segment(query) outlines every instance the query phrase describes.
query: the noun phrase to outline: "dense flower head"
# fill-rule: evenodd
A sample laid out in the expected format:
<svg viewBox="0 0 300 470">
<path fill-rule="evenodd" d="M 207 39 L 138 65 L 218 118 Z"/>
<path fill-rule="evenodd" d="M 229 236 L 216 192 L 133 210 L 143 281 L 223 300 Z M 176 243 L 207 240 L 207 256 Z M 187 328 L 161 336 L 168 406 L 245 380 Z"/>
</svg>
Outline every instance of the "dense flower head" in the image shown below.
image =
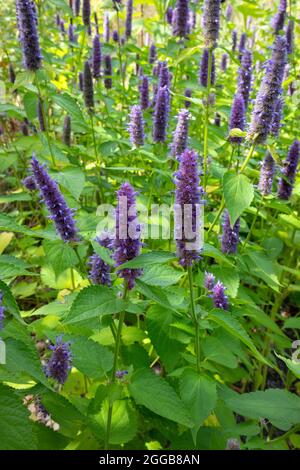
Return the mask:
<svg viewBox="0 0 300 470">
<path fill-rule="evenodd" d="M 270 130 L 270 132 L 273 136 L 278 137 L 281 126 L 281 122 L 283 114 L 283 111 L 284 101 L 282 97 L 283 96 L 279 96 L 275 105 L 272 122 Z"/>
<path fill-rule="evenodd" d="M 203 27 L 205 46 L 208 48 L 212 48 L 216 46 L 219 35 L 220 23 L 220 10 L 221 0 L 204 0 L 203 13 Z"/>
<path fill-rule="evenodd" d="M 84 64 L 83 79 L 83 93 L 85 105 L 89 111 L 90 112 L 92 112 L 94 107 L 94 93 L 92 75 L 89 63 L 87 60 Z"/>
<path fill-rule="evenodd" d="M 85 26 L 87 27 L 91 26 L 90 25 L 91 7 L 90 0 L 83 0 L 82 11 L 82 19 Z"/>
<path fill-rule="evenodd" d="M 46 128 L 44 116 L 44 105 L 41 99 L 39 97 L 37 105 L 37 113 L 40 129 L 43 133 L 46 129 Z"/>
<path fill-rule="evenodd" d="M 90 269 L 89 274 L 89 278 L 93 284 L 98 285 L 102 285 L 111 286 L 111 266 L 104 261 L 98 253 L 93 253 L 89 259 L 89 265 Z M 112 240 L 108 238 L 97 237 L 95 240 L 100 245 L 111 250 L 112 246 Z"/>
<path fill-rule="evenodd" d="M 143 76 L 141 79 L 141 82 L 139 87 L 140 97 L 140 105 L 143 110 L 148 108 L 150 104 L 149 101 L 149 80 L 147 76 Z"/>
<path fill-rule="evenodd" d="M 226 294 L 225 293 L 225 289 L 226 289 L 224 285 L 221 281 L 218 280 L 216 284 L 214 286 L 212 290 L 212 297 L 213 303 L 215 308 L 223 309 L 224 310 L 228 310 L 229 308 L 228 298 Z"/>
<path fill-rule="evenodd" d="M 44 166 L 40 164 L 33 154 L 31 163 L 32 169 L 36 184 L 40 192 L 50 214 L 50 219 L 54 220 L 57 232 L 65 242 L 73 241 L 77 241 L 77 229 L 73 217 L 73 212 L 67 205 L 63 196 L 60 191 L 56 182 L 48 174 Z"/>
<path fill-rule="evenodd" d="M 206 272 L 205 273 L 204 285 L 207 290 L 212 291 L 215 284 L 215 277 L 212 273 Z"/>
<path fill-rule="evenodd" d="M 263 196 L 266 196 L 270 194 L 272 190 L 272 188 L 275 172 L 275 162 L 270 152 L 268 151 L 267 151 L 261 166 L 259 184 L 258 183 L 258 188 L 260 192 Z"/>
<path fill-rule="evenodd" d="M 268 136 L 272 123 L 274 110 L 279 96 L 281 92 L 281 88 L 283 79 L 286 62 L 287 53 L 286 48 L 286 42 L 285 38 L 281 36 L 277 36 L 274 43 L 272 57 L 269 61 L 257 95 L 252 114 L 251 121 L 248 132 L 248 138 L 257 143 L 264 143 Z"/>
<path fill-rule="evenodd" d="M 129 128 L 130 140 L 132 144 L 133 145 L 137 147 L 144 145 L 144 123 L 141 106 L 139 105 L 135 105 L 131 107 L 131 111 L 129 117 Z"/>
<path fill-rule="evenodd" d="M 111 56 L 108 54 L 104 56 L 104 80 L 105 88 L 107 89 L 111 89 L 112 87 L 112 63 Z"/>
<path fill-rule="evenodd" d="M 232 32 L 232 51 L 234 52 L 236 50 L 237 42 L 237 32 L 238 31 L 234 30 Z"/>
<path fill-rule="evenodd" d="M 126 12 L 125 29 L 125 34 L 128 39 L 131 36 L 132 32 L 132 24 L 133 6 L 133 0 L 127 0 Z"/>
<path fill-rule="evenodd" d="M 231 226 L 229 212 L 226 210 L 224 214 L 222 227 L 223 229 L 221 242 L 222 252 L 226 254 L 236 254 L 239 240 L 239 234 L 240 222 L 239 217 L 233 226 Z"/>
<path fill-rule="evenodd" d="M 200 206 L 202 203 L 203 190 L 200 184 L 200 177 L 198 155 L 195 151 L 186 149 L 179 158 L 179 170 L 174 174 L 176 187 L 175 198 L 175 235 L 177 250 L 177 256 L 181 265 L 185 267 L 190 266 L 200 258 L 200 245 L 199 241 L 200 229 Z"/>
<path fill-rule="evenodd" d="M 74 12 L 75 16 L 79 16 L 80 14 L 81 0 L 75 0 L 74 3 Z"/>
<path fill-rule="evenodd" d="M 72 20 L 69 24 L 68 29 L 68 38 L 71 43 L 76 43 L 76 40 L 77 38 L 75 34 L 75 27 L 72 22 Z"/>
<path fill-rule="evenodd" d="M 68 146 L 72 145 L 71 144 L 71 119 L 69 115 L 66 115 L 64 119 L 63 130 L 63 143 Z"/>
<path fill-rule="evenodd" d="M 242 55 L 241 64 L 239 68 L 238 75 L 238 93 L 242 95 L 244 99 L 245 107 L 247 109 L 250 94 L 251 90 L 252 80 L 252 53 L 245 49 Z"/>
<path fill-rule="evenodd" d="M 17 21 L 19 32 L 19 37 L 22 47 L 24 66 L 29 70 L 36 71 L 42 66 L 42 58 L 40 49 L 37 25 L 37 15 L 35 5 L 31 0 L 17 0 L 16 3 Z"/>
<path fill-rule="evenodd" d="M 156 47 L 154 43 L 153 42 L 150 46 L 149 51 L 149 64 L 153 64 L 155 61 L 157 56 Z"/>
<path fill-rule="evenodd" d="M 160 88 L 165 87 L 170 88 L 170 75 L 167 61 L 163 61 L 158 63 L 158 76 L 159 78 L 158 85 Z"/>
<path fill-rule="evenodd" d="M 66 33 L 65 24 L 64 20 L 62 19 L 61 18 L 60 25 L 60 31 L 64 34 Z"/>
<path fill-rule="evenodd" d="M 246 48 L 247 38 L 247 37 L 246 33 L 242 33 L 240 37 L 239 45 L 238 49 L 239 51 L 239 60 L 241 60 L 244 52 Z"/>
<path fill-rule="evenodd" d="M 287 4 L 287 0 L 280 0 L 278 10 L 273 19 L 272 20 L 272 26 L 274 30 L 275 34 L 277 34 L 283 29 L 286 15 Z"/>
<path fill-rule="evenodd" d="M 287 51 L 288 54 L 292 54 L 293 53 L 294 39 L 294 22 L 293 20 L 289 20 L 288 23 L 286 30 Z"/>
<path fill-rule="evenodd" d="M 173 9 L 170 5 L 167 9 L 166 14 L 165 13 L 167 21 L 169 25 L 172 25 L 172 23 Z"/>
<path fill-rule="evenodd" d="M 5 317 L 5 312 L 4 314 L 5 310 L 3 304 L 3 295 L 1 291 L 0 292 L 0 330 L 4 329 L 3 328 L 3 325 Z"/>
<path fill-rule="evenodd" d="M 112 33 L 112 38 L 114 42 L 118 43 L 119 41 L 119 34 L 117 30 L 113 30 Z"/>
<path fill-rule="evenodd" d="M 296 139 L 291 146 L 289 150 L 288 155 L 284 163 L 284 167 L 282 171 L 282 176 L 280 179 L 278 186 L 278 196 L 280 199 L 287 200 L 289 199 L 292 193 L 298 164 L 299 160 L 300 148 L 300 142 Z"/>
<path fill-rule="evenodd" d="M 180 156 L 187 147 L 188 135 L 188 127 L 190 115 L 189 111 L 186 109 L 182 109 L 179 111 L 177 125 L 174 133 L 173 134 L 173 141 L 171 147 L 171 155 L 175 157 Z"/>
<path fill-rule="evenodd" d="M 120 266 L 124 263 L 133 259 L 140 254 L 141 245 L 140 236 L 140 226 L 137 219 L 136 200 L 136 193 L 131 185 L 127 182 L 122 184 L 117 193 L 118 199 L 116 213 L 116 231 L 114 243 L 114 253 L 113 257 L 116 262 L 116 266 Z M 141 275 L 141 269 L 134 269 L 126 268 L 117 270 L 118 276 L 126 280 L 129 290 L 133 288 L 135 283 L 135 279 Z"/>
<path fill-rule="evenodd" d="M 229 127 L 230 130 L 235 129 L 239 129 L 243 131 L 244 131 L 245 125 L 245 105 L 243 96 L 240 94 L 236 94 L 234 98 L 231 110 L 230 118 Z M 229 140 L 232 143 L 239 144 L 243 141 L 243 137 L 231 136 L 230 135 Z"/>
<path fill-rule="evenodd" d="M 192 94 L 192 90 L 190 88 L 186 88 L 185 91 L 184 96 L 187 98 L 191 98 Z M 187 100 L 185 100 L 184 104 L 185 108 L 189 108 L 191 105 L 191 101 Z"/>
<path fill-rule="evenodd" d="M 128 376 L 128 370 L 116 370 L 116 371 L 115 375 L 117 379 L 123 379 L 127 374 Z"/>
<path fill-rule="evenodd" d="M 26 177 L 22 180 L 22 182 L 26 189 L 30 190 L 28 191 L 33 191 L 37 189 L 37 186 L 34 177 L 31 175 L 30 175 Z"/>
<path fill-rule="evenodd" d="M 204 49 L 201 59 L 200 66 L 199 81 L 202 86 L 207 87 L 208 83 L 208 77 L 209 57 L 209 51 L 208 49 Z M 211 85 L 215 85 L 215 60 L 214 53 L 212 53 L 211 77 L 210 81 Z"/>
<path fill-rule="evenodd" d="M 52 352 L 52 354 L 49 360 L 45 366 L 45 372 L 46 376 L 55 380 L 60 384 L 63 385 L 66 381 L 71 370 L 72 366 L 72 355 L 70 349 L 70 342 L 63 342 L 62 336 L 57 337 L 54 345 L 50 345 L 49 348 Z"/>
<path fill-rule="evenodd" d="M 189 17 L 189 0 L 177 0 L 175 9 L 172 14 L 172 20 L 173 34 L 182 38 L 186 37 L 188 33 L 189 29 L 189 23 L 188 25 Z"/>
<path fill-rule="evenodd" d="M 221 69 L 224 73 L 225 71 L 226 73 L 228 61 L 228 55 L 229 54 L 226 53 L 222 54 L 221 63 Z"/>
<path fill-rule="evenodd" d="M 101 63 L 101 48 L 100 39 L 98 34 L 97 33 L 94 37 L 93 42 L 93 76 L 94 78 L 98 78 L 100 77 Z"/>
<path fill-rule="evenodd" d="M 155 106 L 153 120 L 153 138 L 154 142 L 165 142 L 166 138 L 166 133 L 168 124 L 169 112 L 169 92 L 167 87 L 159 87 L 155 99 Z"/>
</svg>

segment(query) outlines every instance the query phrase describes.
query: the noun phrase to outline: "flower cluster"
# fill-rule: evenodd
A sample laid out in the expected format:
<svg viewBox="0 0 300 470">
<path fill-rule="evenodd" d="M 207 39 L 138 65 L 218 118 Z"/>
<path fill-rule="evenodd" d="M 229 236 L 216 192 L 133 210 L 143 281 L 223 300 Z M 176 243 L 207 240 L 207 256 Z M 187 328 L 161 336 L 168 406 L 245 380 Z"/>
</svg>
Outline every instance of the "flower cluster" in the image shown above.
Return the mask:
<svg viewBox="0 0 300 470">
<path fill-rule="evenodd" d="M 24 64 L 27 70 L 37 71 L 42 65 L 42 55 L 41 57 L 37 25 L 37 16 L 35 4 L 32 0 L 17 0 L 16 5 L 17 23 L 19 31 L 19 36 L 22 48 Z"/>
<path fill-rule="evenodd" d="M 52 352 L 52 354 L 48 362 L 45 366 L 45 373 L 46 377 L 52 378 L 62 385 L 66 382 L 70 371 L 72 367 L 72 355 L 70 349 L 70 342 L 63 342 L 61 336 L 56 338 L 56 342 L 54 345 L 50 345 L 49 348 Z"/>
<path fill-rule="evenodd" d="M 221 242 L 222 252 L 226 254 L 236 254 L 239 240 L 240 221 L 238 218 L 233 226 L 231 226 L 229 213 L 227 209 L 224 214 L 223 222 L 222 226 L 223 230 Z"/>
<path fill-rule="evenodd" d="M 280 199 L 287 200 L 289 199 L 291 195 L 293 190 L 293 186 L 296 174 L 298 164 L 299 160 L 300 150 L 300 142 L 296 139 L 291 146 L 289 150 L 288 155 L 285 161 L 283 170 L 282 171 L 282 176 L 279 182 L 278 189 L 278 196 Z"/>
<path fill-rule="evenodd" d="M 173 141 L 171 147 L 171 155 L 175 157 L 180 156 L 187 147 L 188 135 L 188 126 L 190 115 L 189 111 L 185 109 L 180 109 L 178 116 L 178 120 L 175 132 L 173 134 Z"/>
<path fill-rule="evenodd" d="M 142 146 L 144 143 L 144 124 L 141 106 L 139 105 L 135 105 L 131 107 L 131 111 L 129 117 L 129 128 L 130 140 L 132 144 L 133 145 L 137 147 Z"/>
<path fill-rule="evenodd" d="M 221 0 L 204 0 L 203 13 L 203 24 L 204 38 L 205 44 L 207 48 L 211 48 L 215 47 L 219 36 L 220 22 L 220 12 Z"/>
<path fill-rule="evenodd" d="M 259 181 L 258 188 L 262 195 L 265 196 L 269 195 L 271 192 L 274 178 L 275 170 L 275 162 L 270 152 L 266 152 L 261 168 Z"/>
<path fill-rule="evenodd" d="M 226 288 L 225 287 L 223 283 L 219 280 L 216 283 L 215 276 L 211 273 L 206 272 L 205 274 L 204 285 L 206 289 L 210 292 L 210 297 L 212 298 L 214 307 L 217 308 L 224 310 L 229 310 L 229 306 L 228 297 L 225 293 Z"/>
<path fill-rule="evenodd" d="M 93 253 L 89 259 L 89 267 L 90 265 L 89 277 L 92 283 L 97 285 L 98 284 L 102 285 L 111 286 L 111 266 L 104 261 L 99 254 Z M 99 243 L 99 245 L 106 248 L 111 249 L 112 245 L 112 241 L 108 238 L 104 238 L 98 237 L 95 241 Z"/>
</svg>

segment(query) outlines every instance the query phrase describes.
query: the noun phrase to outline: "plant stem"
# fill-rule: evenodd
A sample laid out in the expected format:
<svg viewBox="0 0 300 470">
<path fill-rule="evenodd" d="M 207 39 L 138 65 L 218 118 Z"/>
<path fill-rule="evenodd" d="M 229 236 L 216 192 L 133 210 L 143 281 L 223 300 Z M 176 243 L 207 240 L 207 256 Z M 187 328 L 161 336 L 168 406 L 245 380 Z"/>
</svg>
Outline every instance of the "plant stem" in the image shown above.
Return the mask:
<svg viewBox="0 0 300 470">
<path fill-rule="evenodd" d="M 195 303 L 193 287 L 193 278 L 192 267 L 189 266 L 187 269 L 188 271 L 189 286 L 190 294 L 191 307 L 193 319 L 195 327 L 195 350 L 197 365 L 197 370 L 199 373 L 200 369 L 200 345 L 199 330 L 199 326 L 197 317 L 195 309 Z"/>
<path fill-rule="evenodd" d="M 38 96 L 41 104 L 41 108 L 43 120 L 45 124 L 45 132 L 48 146 L 51 157 L 52 163 L 55 168 L 56 166 L 55 159 L 53 153 L 50 141 L 49 131 L 48 120 L 46 120 L 45 111 L 44 109 L 42 96 L 39 83 L 38 73 L 36 73 L 35 76 L 35 81 L 38 92 Z"/>
<path fill-rule="evenodd" d="M 243 172 L 246 168 L 249 162 L 253 155 L 255 148 L 255 143 L 253 143 L 250 148 L 246 158 L 243 163 L 240 169 L 240 173 L 244 173 Z"/>
<path fill-rule="evenodd" d="M 207 86 L 205 115 L 204 128 L 203 147 L 204 145 L 203 153 L 203 157 L 204 157 L 203 161 L 204 181 L 204 191 L 206 191 L 207 177 L 207 170 L 208 148 L 208 136 L 209 114 L 209 102 L 211 83 L 212 61 L 212 56 L 213 52 L 211 48 L 209 49 L 208 62 L 208 69 Z"/>
</svg>

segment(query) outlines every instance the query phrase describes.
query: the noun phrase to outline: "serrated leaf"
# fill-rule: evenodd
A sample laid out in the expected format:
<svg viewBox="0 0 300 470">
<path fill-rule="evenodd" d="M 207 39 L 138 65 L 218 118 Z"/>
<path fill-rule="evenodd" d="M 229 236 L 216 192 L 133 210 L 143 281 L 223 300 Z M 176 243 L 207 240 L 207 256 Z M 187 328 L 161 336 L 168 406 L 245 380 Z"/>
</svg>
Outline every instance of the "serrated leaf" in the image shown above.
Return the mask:
<svg viewBox="0 0 300 470">
<path fill-rule="evenodd" d="M 253 186 L 249 180 L 245 175 L 241 174 L 237 174 L 230 171 L 224 174 L 223 181 L 223 187 L 225 202 L 227 208 L 229 212 L 231 224 L 234 225 L 236 221 L 246 208 L 250 207 L 252 201 L 254 196 L 254 191 Z"/>
<path fill-rule="evenodd" d="M 72 359 L 73 357 L 72 363 L 76 368 L 89 377 L 96 379 L 102 378 L 112 368 L 113 362 L 113 353 L 107 348 L 98 343 L 83 336 L 79 337 L 70 336 L 66 336 L 71 343 Z"/>
<path fill-rule="evenodd" d="M 144 270 L 143 274 L 140 279 L 146 284 L 153 286 L 159 286 L 164 287 L 172 285 L 177 283 L 182 276 L 186 274 L 184 273 L 186 272 L 177 270 L 169 266 L 159 265 L 154 265 Z"/>
<path fill-rule="evenodd" d="M 69 245 L 65 243 L 60 240 L 54 241 L 47 241 L 49 240 L 43 242 L 43 246 L 47 260 L 53 269 L 57 278 L 63 271 L 69 268 L 74 267 L 78 263 L 78 259 L 73 248 Z"/>
<path fill-rule="evenodd" d="M 155 264 L 162 264 L 172 260 L 177 259 L 174 253 L 167 252 L 161 251 L 156 251 L 158 252 L 152 251 L 154 252 L 144 253 L 138 256 L 131 261 L 127 262 L 120 266 L 122 269 L 127 268 L 142 268 L 147 266 L 151 266 Z"/>
<path fill-rule="evenodd" d="M 169 301 L 166 293 L 160 288 L 156 286 L 149 286 L 144 283 L 139 279 L 136 279 L 136 285 L 138 290 L 144 295 L 148 298 L 170 310 L 177 312 L 177 310 L 173 307 Z"/>
</svg>

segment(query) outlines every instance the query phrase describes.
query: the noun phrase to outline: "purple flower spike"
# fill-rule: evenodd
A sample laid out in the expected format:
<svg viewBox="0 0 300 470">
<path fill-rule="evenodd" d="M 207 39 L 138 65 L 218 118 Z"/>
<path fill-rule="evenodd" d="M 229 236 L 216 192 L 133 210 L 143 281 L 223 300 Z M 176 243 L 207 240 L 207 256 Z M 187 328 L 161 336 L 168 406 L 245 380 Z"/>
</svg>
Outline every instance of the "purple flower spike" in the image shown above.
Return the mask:
<svg viewBox="0 0 300 470">
<path fill-rule="evenodd" d="M 142 112 L 141 108 L 139 105 L 135 105 L 131 107 L 130 117 L 129 115 L 130 122 L 129 125 L 130 140 L 133 146 L 138 147 L 144 145 L 144 124 Z"/>
<path fill-rule="evenodd" d="M 238 72 L 238 93 L 242 95 L 244 99 L 245 105 L 245 109 L 247 109 L 251 89 L 252 81 L 252 55 L 250 51 L 244 50 L 241 61 L 241 65 Z"/>
<path fill-rule="evenodd" d="M 56 338 L 56 343 L 48 348 L 52 350 L 52 354 L 48 362 L 45 367 L 45 375 L 55 380 L 60 384 L 63 385 L 66 381 L 71 370 L 72 357 L 70 349 L 70 342 L 63 342 L 61 336 Z"/>
<path fill-rule="evenodd" d="M 233 30 L 232 35 L 232 51 L 234 52 L 236 50 L 237 42 L 237 31 L 235 30 Z"/>
<path fill-rule="evenodd" d="M 112 87 L 112 63 L 111 56 L 109 55 L 105 55 L 104 58 L 104 66 L 105 64 L 104 71 L 104 80 L 105 88 L 107 89 L 111 89 Z"/>
<path fill-rule="evenodd" d="M 214 286 L 212 292 L 212 297 L 215 309 L 216 308 L 222 309 L 224 310 L 228 310 L 229 308 L 228 298 L 226 294 L 225 293 L 225 287 L 221 281 L 217 281 L 217 282 Z"/>
<path fill-rule="evenodd" d="M 246 48 L 247 37 L 246 33 L 242 33 L 240 38 L 239 47 L 239 60 L 243 59 L 242 58 L 242 56 Z"/>
<path fill-rule="evenodd" d="M 147 76 L 143 76 L 142 79 L 139 89 L 140 93 L 140 104 L 142 109 L 144 110 L 148 108 L 150 104 L 149 101 L 149 80 Z"/>
<path fill-rule="evenodd" d="M 50 214 L 50 218 L 55 222 L 56 229 L 62 240 L 66 242 L 75 241 L 78 239 L 77 234 L 77 229 L 73 217 L 73 212 L 67 205 L 64 198 L 61 193 L 56 182 L 49 176 L 44 166 L 40 164 L 33 154 L 31 163 L 32 169 L 36 184 L 41 194 Z"/>
<path fill-rule="evenodd" d="M 166 87 L 169 91 L 170 85 L 170 75 L 168 67 L 167 61 L 162 61 L 164 62 L 159 62 L 159 81 L 158 86 L 161 88 Z"/>
<path fill-rule="evenodd" d="M 79 0 L 75 0 L 74 5 L 74 10 L 75 16 L 79 16 L 80 15 L 80 11 L 81 1 Z"/>
<path fill-rule="evenodd" d="M 286 30 L 287 51 L 289 55 L 293 53 L 294 43 L 294 22 L 293 20 L 289 20 L 288 23 Z"/>
<path fill-rule="evenodd" d="M 233 8 L 231 4 L 228 4 L 227 8 L 226 9 L 226 14 L 225 12 L 226 20 L 229 21 L 230 21 L 232 16 L 233 10 Z"/>
<path fill-rule="evenodd" d="M 33 191 L 37 189 L 37 186 L 34 177 L 32 175 L 25 177 L 22 181 L 22 182 L 26 189 L 30 190 L 28 191 Z"/>
<path fill-rule="evenodd" d="M 42 99 L 38 99 L 37 109 L 37 113 L 40 129 L 43 132 L 45 132 L 46 128 L 44 116 L 44 106 L 42 101 L 40 100 Z"/>
<path fill-rule="evenodd" d="M 1 291 L 0 294 L 0 330 L 4 329 L 3 328 L 3 325 L 5 317 L 4 311 L 5 311 L 3 304 L 3 295 Z"/>
<path fill-rule="evenodd" d="M 245 108 L 244 99 L 241 94 L 237 94 L 234 99 L 231 111 L 229 128 L 230 130 L 238 128 L 239 129 L 243 131 L 244 131 L 245 125 Z M 243 137 L 239 137 L 231 136 L 230 135 L 229 140 L 232 143 L 239 144 L 243 141 Z"/>
<path fill-rule="evenodd" d="M 153 64 L 155 61 L 157 56 L 156 47 L 154 43 L 153 42 L 150 46 L 149 51 L 149 64 Z"/>
<path fill-rule="evenodd" d="M 82 19 L 84 24 L 88 29 L 90 25 L 91 8 L 90 1 L 90 0 L 83 0 L 82 11 Z"/>
<path fill-rule="evenodd" d="M 182 109 L 179 111 L 177 124 L 175 132 L 173 134 L 173 141 L 171 147 L 171 155 L 175 157 L 179 157 L 187 147 L 188 135 L 188 123 L 190 116 L 188 109 Z"/>
<path fill-rule="evenodd" d="M 186 89 L 184 94 L 186 98 L 191 98 L 192 94 L 192 90 L 188 88 Z M 191 101 L 187 100 L 185 100 L 184 104 L 185 108 L 189 108 L 191 105 Z"/>
<path fill-rule="evenodd" d="M 281 126 L 281 122 L 283 113 L 284 99 L 280 96 L 277 101 L 274 109 L 273 118 L 271 126 L 270 132 L 274 137 L 278 137 Z"/>
<path fill-rule="evenodd" d="M 172 24 L 173 8 L 169 6 L 167 9 L 166 14 L 166 18 L 169 25 L 173 25 Z"/>
<path fill-rule="evenodd" d="M 189 17 L 189 0 L 177 0 L 176 3 L 176 7 L 173 13 L 172 12 L 172 17 L 173 35 L 178 37 L 185 38 L 187 35 L 189 31 L 189 23 L 188 25 Z"/>
<path fill-rule="evenodd" d="M 296 139 L 291 146 L 287 157 L 284 163 L 284 167 L 282 171 L 282 177 L 279 182 L 278 187 L 278 197 L 283 200 L 288 200 L 292 193 L 298 164 L 299 160 L 300 146 L 300 142 Z"/>
<path fill-rule="evenodd" d="M 100 77 L 101 63 L 101 48 L 100 39 L 98 34 L 96 34 L 93 40 L 93 76 L 94 78 L 98 78 Z"/>
<path fill-rule="evenodd" d="M 89 278 L 93 284 L 98 285 L 105 285 L 109 287 L 111 286 L 111 266 L 106 263 L 96 252 L 89 259 L 89 263 L 88 263 L 90 267 Z M 101 246 L 111 249 L 112 241 L 108 238 L 101 239 L 101 237 L 95 239 Z"/>
<path fill-rule="evenodd" d="M 153 138 L 154 142 L 165 142 L 166 138 L 166 133 L 168 124 L 169 110 L 169 93 L 168 88 L 164 87 L 158 89 L 155 101 L 155 105 L 153 123 Z"/>
<path fill-rule="evenodd" d="M 117 194 L 118 198 L 118 202 L 116 212 L 116 236 L 114 242 L 114 257 L 117 267 L 124 263 L 133 259 L 140 254 L 141 243 L 140 238 L 140 227 L 137 220 L 136 199 L 135 201 L 136 193 L 129 183 L 123 183 Z M 135 283 L 135 279 L 141 275 L 142 271 L 139 269 L 124 268 L 117 271 L 118 276 L 126 280 L 129 290 L 133 288 Z"/>
<path fill-rule="evenodd" d="M 208 79 L 208 70 L 209 54 L 209 50 L 205 48 L 201 59 L 200 68 L 199 80 L 200 84 L 204 87 L 207 87 Z M 212 58 L 211 77 L 211 85 L 215 85 L 215 58 L 213 52 L 212 54 Z"/>
<path fill-rule="evenodd" d="M 221 61 L 221 70 L 224 72 L 226 72 L 227 68 L 228 60 L 228 54 L 224 53 L 222 56 Z"/>
<path fill-rule="evenodd" d="M 271 61 L 269 60 L 266 72 L 262 80 L 259 91 L 257 95 L 248 132 L 248 139 L 258 143 L 264 143 L 268 136 L 272 123 L 274 110 L 279 96 L 281 92 L 281 88 L 283 79 L 287 56 L 285 37 L 277 36 L 274 43 Z"/>
<path fill-rule="evenodd" d="M 83 92 L 85 105 L 87 108 L 89 112 L 93 112 L 94 104 L 94 95 L 93 84 L 92 75 L 89 63 L 87 60 L 84 65 L 83 78 Z"/>
<path fill-rule="evenodd" d="M 287 0 L 280 0 L 279 7 L 277 12 L 272 21 L 272 26 L 274 30 L 275 34 L 277 34 L 283 29 L 286 15 L 287 4 Z"/>
<path fill-rule="evenodd" d="M 207 290 L 212 291 L 215 284 L 215 277 L 212 273 L 206 272 L 205 271 L 205 276 L 204 285 Z"/>
<path fill-rule="evenodd" d="M 203 13 L 203 25 L 205 46 L 208 48 L 213 48 L 216 46 L 219 35 L 220 23 L 220 10 L 221 0 L 204 0 Z"/>
<path fill-rule="evenodd" d="M 26 69 L 34 71 L 38 70 L 42 64 L 42 58 L 40 50 L 37 23 L 37 16 L 35 3 L 30 0 L 16 0 L 17 23 L 19 31 L 19 37 L 22 48 L 24 65 Z"/>
<path fill-rule="evenodd" d="M 200 219 L 200 204 L 202 204 L 203 189 L 200 186 L 200 180 L 198 164 L 198 154 L 192 150 L 186 149 L 179 158 L 179 168 L 175 175 L 176 192 L 175 193 L 175 236 L 177 248 L 177 256 L 181 265 L 185 267 L 192 266 L 192 264 L 200 258 L 200 245 L 199 241 Z"/>
<path fill-rule="evenodd" d="M 271 193 L 275 172 L 275 162 L 270 152 L 266 152 L 266 154 L 261 167 L 260 176 L 258 187 L 259 190 L 262 195 L 265 196 L 269 195 Z"/>
<path fill-rule="evenodd" d="M 70 147 L 71 143 L 71 119 L 69 115 L 68 115 L 66 116 L 65 117 L 63 127 L 63 142 L 65 145 Z"/>
<path fill-rule="evenodd" d="M 107 13 L 105 13 L 104 18 L 104 25 L 103 23 L 104 34 L 103 32 L 104 41 L 108 43 L 110 39 L 110 24 L 109 17 Z"/>
<path fill-rule="evenodd" d="M 125 27 L 125 34 L 128 39 L 131 36 L 132 32 L 132 24 L 133 6 L 133 0 L 127 0 L 126 14 Z"/>
<path fill-rule="evenodd" d="M 113 30 L 112 34 L 112 38 L 114 42 L 119 43 L 119 35 L 117 30 Z"/>
<path fill-rule="evenodd" d="M 222 252 L 226 254 L 236 254 L 239 240 L 239 235 L 240 221 L 238 218 L 232 228 L 230 222 L 229 212 L 226 210 L 224 214 L 223 225 L 222 223 L 223 230 L 221 244 L 222 248 Z"/>
</svg>

